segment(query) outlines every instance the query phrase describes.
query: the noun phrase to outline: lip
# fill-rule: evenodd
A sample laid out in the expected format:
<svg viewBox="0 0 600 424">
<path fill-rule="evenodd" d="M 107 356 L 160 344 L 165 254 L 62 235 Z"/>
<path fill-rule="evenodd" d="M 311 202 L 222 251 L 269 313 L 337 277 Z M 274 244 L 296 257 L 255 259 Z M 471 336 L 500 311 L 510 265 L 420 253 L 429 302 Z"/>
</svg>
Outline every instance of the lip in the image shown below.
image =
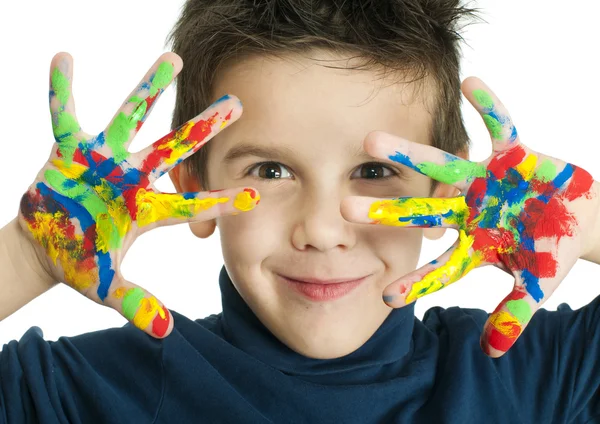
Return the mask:
<svg viewBox="0 0 600 424">
<path fill-rule="evenodd" d="M 278 274 L 276 275 L 290 287 L 308 299 L 315 301 L 331 301 L 342 297 L 348 294 L 365 281 L 370 275 L 351 280 L 345 279 L 340 279 L 322 280 L 311 278 L 302 278 L 302 280 L 296 279 Z"/>
</svg>

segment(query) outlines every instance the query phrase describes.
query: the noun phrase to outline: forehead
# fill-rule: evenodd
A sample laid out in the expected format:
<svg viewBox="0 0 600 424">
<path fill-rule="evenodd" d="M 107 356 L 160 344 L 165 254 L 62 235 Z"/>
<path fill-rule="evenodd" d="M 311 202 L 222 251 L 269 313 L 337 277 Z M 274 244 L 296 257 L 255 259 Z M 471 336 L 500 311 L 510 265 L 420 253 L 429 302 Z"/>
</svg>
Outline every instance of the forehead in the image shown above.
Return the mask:
<svg viewBox="0 0 600 424">
<path fill-rule="evenodd" d="M 328 52 L 313 51 L 308 58 L 296 54 L 279 57 L 254 56 L 230 65 L 216 76 L 213 92 L 215 100 L 225 94 L 233 94 L 240 98 L 244 107 L 243 114 L 239 121 L 217 136 L 230 140 L 242 137 L 260 140 L 264 143 L 277 143 L 312 144 L 311 148 L 343 146 L 350 143 L 359 149 L 365 136 L 373 130 L 386 131 L 420 143 L 429 143 L 431 131 L 431 90 L 428 84 L 403 83 L 395 81 L 391 75 L 384 78 L 375 70 L 346 69 L 354 64 L 347 57 L 336 56 Z"/>
</svg>

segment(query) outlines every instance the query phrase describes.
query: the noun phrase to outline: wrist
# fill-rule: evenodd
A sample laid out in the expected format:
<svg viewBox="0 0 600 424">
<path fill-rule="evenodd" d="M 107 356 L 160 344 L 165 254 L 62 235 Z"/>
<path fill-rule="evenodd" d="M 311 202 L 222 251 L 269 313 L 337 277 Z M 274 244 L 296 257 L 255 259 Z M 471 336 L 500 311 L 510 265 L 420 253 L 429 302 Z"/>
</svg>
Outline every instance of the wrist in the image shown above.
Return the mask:
<svg viewBox="0 0 600 424">
<path fill-rule="evenodd" d="M 4 227 L 0 229 L 0 262 L 7 263 L 3 269 L 7 270 L 9 275 L 13 278 L 27 285 L 35 286 L 44 291 L 50 288 L 57 283 L 50 273 L 47 265 L 42 262 L 46 259 L 34 245 L 35 241 L 28 237 L 16 217 Z"/>
</svg>

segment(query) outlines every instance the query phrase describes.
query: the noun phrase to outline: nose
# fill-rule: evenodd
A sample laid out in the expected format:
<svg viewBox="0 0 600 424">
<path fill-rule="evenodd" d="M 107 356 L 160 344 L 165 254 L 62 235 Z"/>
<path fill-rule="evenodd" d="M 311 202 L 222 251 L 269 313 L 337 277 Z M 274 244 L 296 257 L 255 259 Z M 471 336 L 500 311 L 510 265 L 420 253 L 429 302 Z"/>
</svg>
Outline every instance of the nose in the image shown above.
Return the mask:
<svg viewBox="0 0 600 424">
<path fill-rule="evenodd" d="M 356 235 L 353 227 L 357 225 L 344 220 L 340 212 L 341 197 L 339 191 L 326 190 L 322 189 L 314 190 L 307 196 L 300 200 L 301 204 L 296 208 L 297 214 L 292 234 L 292 243 L 296 249 L 303 251 L 312 248 L 322 252 L 337 248 L 345 250 L 352 248 L 356 242 Z"/>
</svg>

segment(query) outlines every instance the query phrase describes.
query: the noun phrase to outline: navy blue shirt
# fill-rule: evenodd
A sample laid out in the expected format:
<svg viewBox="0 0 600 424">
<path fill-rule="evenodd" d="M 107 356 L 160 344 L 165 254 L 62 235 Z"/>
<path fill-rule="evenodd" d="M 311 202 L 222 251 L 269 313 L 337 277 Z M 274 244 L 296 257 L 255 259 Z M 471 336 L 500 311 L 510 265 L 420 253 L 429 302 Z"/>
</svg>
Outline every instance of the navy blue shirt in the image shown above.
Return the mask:
<svg viewBox="0 0 600 424">
<path fill-rule="evenodd" d="M 600 297 L 575 312 L 564 303 L 555 311 L 539 310 L 511 350 L 498 360 L 485 356 L 478 343 L 488 313 L 478 309 L 431 307 L 421 321 L 414 316 L 414 304 L 393 311 L 370 339 L 356 351 L 339 359 L 320 360 L 303 357 L 285 346 L 266 329 L 243 301 L 223 268 L 220 278 L 224 312 L 194 321 L 172 310 L 176 326 L 166 339 L 156 340 L 131 325 L 46 342 L 39 327 L 31 327 L 20 340 L 7 342 L 0 355 L 0 423 L 330 423 L 585 423 L 600 422 L 600 330 Z"/>
</svg>

